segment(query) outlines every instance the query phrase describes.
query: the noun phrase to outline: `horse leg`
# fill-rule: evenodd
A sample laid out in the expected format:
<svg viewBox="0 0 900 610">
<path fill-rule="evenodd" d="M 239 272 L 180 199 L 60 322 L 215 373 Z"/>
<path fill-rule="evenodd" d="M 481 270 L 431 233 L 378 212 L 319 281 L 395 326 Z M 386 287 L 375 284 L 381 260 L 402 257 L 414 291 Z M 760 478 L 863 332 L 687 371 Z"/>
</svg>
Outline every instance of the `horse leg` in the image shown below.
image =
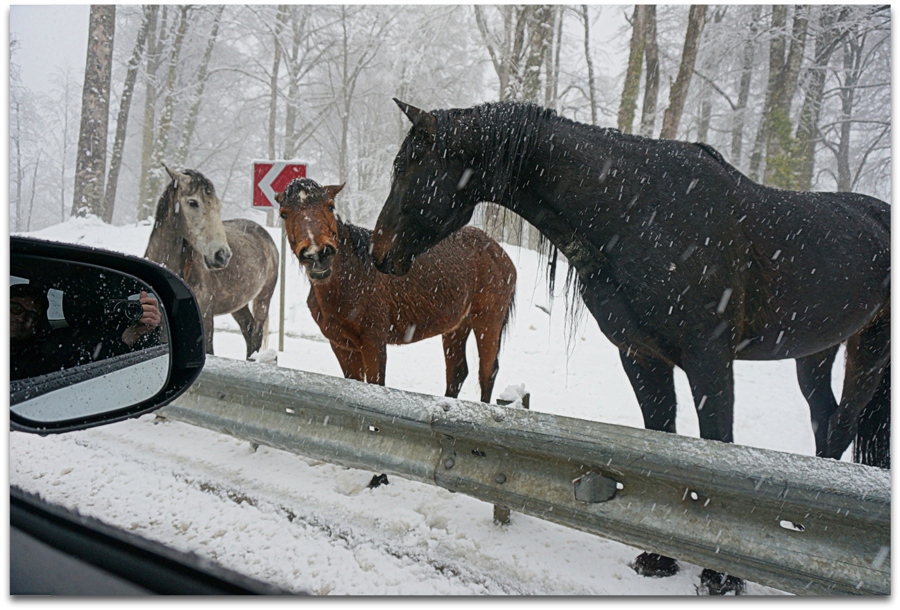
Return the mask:
<svg viewBox="0 0 900 610">
<path fill-rule="evenodd" d="M 454 330 L 442 335 L 443 347 L 446 366 L 446 389 L 445 396 L 454 398 L 458 397 L 462 386 L 468 374 L 468 369 L 466 357 L 466 343 L 472 328 L 467 317 L 461 325 Z"/>
<path fill-rule="evenodd" d="M 386 359 L 386 343 L 363 338 L 361 350 L 365 379 L 368 383 L 385 386 Z"/>
<path fill-rule="evenodd" d="M 888 363 L 877 390 L 858 418 L 858 426 L 856 438 L 854 445 L 854 462 L 878 467 L 890 470 L 890 430 L 891 408 L 891 384 L 890 363 Z"/>
<path fill-rule="evenodd" d="M 620 350 L 619 355 L 641 409 L 646 429 L 675 433 L 676 429 L 676 397 L 674 385 L 673 366 L 656 359 L 643 357 L 630 350 Z M 651 577 L 663 577 L 675 575 L 679 570 L 679 566 L 673 558 L 650 552 L 644 552 L 635 559 L 631 566 L 640 575 Z"/>
<path fill-rule="evenodd" d="M 204 333 L 204 337 L 206 354 L 214 355 L 213 345 L 214 317 L 210 311 L 204 311 L 202 314 L 202 322 Z"/>
<path fill-rule="evenodd" d="M 254 323 L 252 336 L 255 348 L 258 350 L 268 346 L 269 313 L 270 302 L 273 295 L 278 276 L 276 262 L 275 269 L 270 275 L 268 279 L 260 291 L 252 300 L 252 311 Z"/>
<path fill-rule="evenodd" d="M 682 364 L 688 378 L 698 417 L 701 438 L 716 440 L 733 443 L 733 417 L 734 393 L 733 360 L 730 354 L 723 349 L 715 349 L 715 346 L 706 345 L 692 351 Z M 704 567 L 700 578 L 701 586 L 709 595 L 741 594 L 745 588 L 745 580 Z"/>
<path fill-rule="evenodd" d="M 332 349 L 338 360 L 345 378 L 361 381 L 365 381 L 365 374 L 363 362 L 362 352 L 346 349 L 339 347 L 331 342 Z"/>
<path fill-rule="evenodd" d="M 238 324 L 245 342 L 247 355 L 245 359 L 250 360 L 252 355 L 259 350 L 261 342 L 257 342 L 255 335 L 255 325 L 253 316 L 248 305 L 245 305 L 244 307 L 232 313 L 232 316 Z"/>
<path fill-rule="evenodd" d="M 836 345 L 821 352 L 797 359 L 796 366 L 798 381 L 801 391 L 809 406 L 812 426 L 815 439 L 816 455 L 822 457 L 825 452 L 829 419 L 838 407 L 831 386 L 832 368 L 839 346 Z"/>
<path fill-rule="evenodd" d="M 479 357 L 479 383 L 481 391 L 481 402 L 490 403 L 493 389 L 499 369 L 499 353 L 502 333 L 504 329 L 505 309 L 495 308 L 472 314 L 472 326 L 475 336 Z"/>
<path fill-rule="evenodd" d="M 890 323 L 889 305 L 882 309 L 883 315 L 875 320 L 860 332 L 848 339 L 846 346 L 847 353 L 844 384 L 838 409 L 831 417 L 829 422 L 826 457 L 839 459 L 857 434 L 860 415 L 865 407 L 870 403 L 878 390 L 890 361 Z M 882 431 L 878 431 L 878 437 L 882 439 L 881 444 L 886 446 L 890 438 Z M 866 415 L 871 418 L 872 410 Z"/>
</svg>

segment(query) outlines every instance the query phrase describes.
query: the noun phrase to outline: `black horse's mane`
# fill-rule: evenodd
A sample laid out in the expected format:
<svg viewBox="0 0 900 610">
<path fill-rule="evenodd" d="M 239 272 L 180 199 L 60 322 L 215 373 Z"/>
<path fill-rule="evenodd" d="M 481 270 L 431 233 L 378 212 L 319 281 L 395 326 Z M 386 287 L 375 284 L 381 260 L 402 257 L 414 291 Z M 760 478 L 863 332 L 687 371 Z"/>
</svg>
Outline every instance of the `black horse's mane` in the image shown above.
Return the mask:
<svg viewBox="0 0 900 610">
<path fill-rule="evenodd" d="M 489 152 L 480 160 L 482 170 L 496 178 L 496 184 L 504 185 L 505 191 L 496 193 L 494 198 L 499 201 L 505 195 L 512 195 L 519 186 L 513 178 L 521 174 L 522 164 L 545 138 L 549 137 L 548 124 L 556 121 L 585 128 L 599 135 L 614 133 L 629 137 L 614 129 L 585 125 L 560 116 L 553 110 L 528 102 L 502 101 L 485 103 L 472 108 L 435 110 L 431 112 L 437 119 L 437 135 L 435 143 L 442 158 L 459 151 L 450 150 L 460 130 L 472 129 L 478 136 L 482 150 Z M 579 320 L 584 312 L 577 271 L 570 265 L 567 270 L 564 292 L 569 332 L 571 344 Z M 558 249 L 540 232 L 537 248 L 541 260 L 546 261 L 545 271 L 550 295 L 555 291 Z M 505 207 L 500 207 L 499 224 L 508 226 L 508 215 L 513 215 L 518 233 L 524 234 L 524 219 Z"/>
</svg>

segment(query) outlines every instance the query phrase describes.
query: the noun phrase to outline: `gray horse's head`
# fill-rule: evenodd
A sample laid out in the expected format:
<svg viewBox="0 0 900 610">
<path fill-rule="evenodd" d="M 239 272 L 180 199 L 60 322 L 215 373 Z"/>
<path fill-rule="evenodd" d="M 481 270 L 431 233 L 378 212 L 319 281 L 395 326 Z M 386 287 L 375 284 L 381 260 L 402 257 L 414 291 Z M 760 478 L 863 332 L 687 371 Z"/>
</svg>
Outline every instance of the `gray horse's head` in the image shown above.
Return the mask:
<svg viewBox="0 0 900 610">
<path fill-rule="evenodd" d="M 221 202 L 216 195 L 213 184 L 198 171 L 187 169 L 182 172 L 164 166 L 173 182 L 167 188 L 169 210 L 184 239 L 201 255 L 208 269 L 221 269 L 227 266 L 232 256 L 232 251 L 228 244 L 221 216 Z"/>
</svg>

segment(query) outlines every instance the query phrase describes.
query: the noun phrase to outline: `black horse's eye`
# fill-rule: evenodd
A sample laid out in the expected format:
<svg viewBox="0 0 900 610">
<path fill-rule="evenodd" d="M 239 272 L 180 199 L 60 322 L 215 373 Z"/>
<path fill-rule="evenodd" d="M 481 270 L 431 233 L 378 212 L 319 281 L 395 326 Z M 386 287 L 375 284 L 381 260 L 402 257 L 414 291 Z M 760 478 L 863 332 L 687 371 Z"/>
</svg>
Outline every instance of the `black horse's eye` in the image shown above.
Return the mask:
<svg viewBox="0 0 900 610">
<path fill-rule="evenodd" d="M 189 199 L 187 203 L 190 207 L 194 208 L 198 208 L 199 206 L 199 202 L 195 199 Z"/>
</svg>

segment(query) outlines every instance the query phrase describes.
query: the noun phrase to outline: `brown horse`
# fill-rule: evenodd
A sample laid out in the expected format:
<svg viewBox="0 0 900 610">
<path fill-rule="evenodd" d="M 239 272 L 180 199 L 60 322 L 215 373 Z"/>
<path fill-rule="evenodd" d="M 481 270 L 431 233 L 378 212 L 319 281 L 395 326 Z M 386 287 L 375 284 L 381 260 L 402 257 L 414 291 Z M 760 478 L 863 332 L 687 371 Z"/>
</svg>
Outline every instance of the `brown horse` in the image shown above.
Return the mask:
<svg viewBox="0 0 900 610">
<path fill-rule="evenodd" d="M 312 285 L 307 303 L 317 324 L 328 339 L 346 377 L 381 385 L 385 383 L 386 345 L 410 343 L 442 334 L 446 368 L 446 396 L 457 397 L 468 372 L 465 341 L 474 329 L 479 356 L 479 379 L 482 402 L 489 402 L 498 369 L 498 354 L 503 333 L 513 308 L 516 274 L 512 261 L 495 241 L 476 228 L 466 226 L 426 254 L 417 259 L 406 276 L 396 277 L 377 272 L 369 252 L 371 231 L 342 222 L 335 214 L 334 198 L 344 186 L 322 186 L 304 177 L 293 181 L 276 198 L 292 250 L 305 269 Z"/>
<path fill-rule="evenodd" d="M 269 305 L 277 281 L 278 253 L 275 243 L 265 229 L 257 223 L 245 219 L 221 220 L 221 203 L 211 182 L 198 171 L 187 169 L 181 172 L 166 168 L 171 180 L 158 202 L 154 222 L 145 257 L 162 265 L 179 275 L 193 291 L 202 312 L 206 353 L 213 354 L 213 316 L 231 314 L 238 324 L 246 342 L 248 359 L 261 348 L 267 331 Z"/>
</svg>

